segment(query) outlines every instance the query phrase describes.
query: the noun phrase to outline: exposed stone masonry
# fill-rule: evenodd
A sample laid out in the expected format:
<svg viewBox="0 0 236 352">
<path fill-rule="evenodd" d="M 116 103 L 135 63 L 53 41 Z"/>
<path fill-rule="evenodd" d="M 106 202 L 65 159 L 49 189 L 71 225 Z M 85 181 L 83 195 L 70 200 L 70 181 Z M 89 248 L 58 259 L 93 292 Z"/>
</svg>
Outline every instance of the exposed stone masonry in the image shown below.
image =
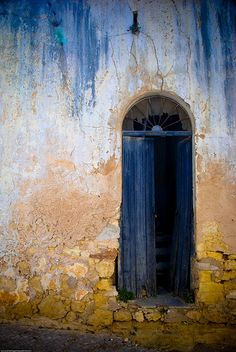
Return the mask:
<svg viewBox="0 0 236 352">
<path fill-rule="evenodd" d="M 232 330 L 229 326 L 236 323 L 236 281 L 235 277 L 236 265 L 236 255 L 224 253 L 218 242 L 216 251 L 210 251 L 208 247 L 214 248 L 209 240 L 209 232 L 205 246 L 200 246 L 199 256 L 194 265 L 196 274 L 195 281 L 196 303 L 180 307 L 156 306 L 140 306 L 139 301 L 130 301 L 126 303 L 119 301 L 113 281 L 118 244 L 118 227 L 111 225 L 104 229 L 94 242 L 82 241 L 73 247 L 63 247 L 62 252 L 66 257 L 70 257 L 74 262 L 69 265 L 56 264 L 49 266 L 47 257 L 41 257 L 38 263 L 38 268 L 33 271 L 28 262 L 23 260 L 18 261 L 15 269 L 11 269 L 2 261 L 2 274 L 0 278 L 0 312 L 1 322 L 20 320 L 22 323 L 64 328 L 70 328 L 91 331 L 108 329 L 114 332 L 149 346 L 165 346 L 165 333 L 161 338 L 158 334 L 162 331 L 168 329 L 175 335 L 179 331 L 184 334 L 190 334 L 192 339 L 191 345 L 199 341 L 202 329 L 210 329 L 212 323 L 218 323 L 215 334 L 210 333 L 211 339 L 206 338 L 205 343 L 215 342 L 216 335 L 220 332 L 222 340 L 229 334 L 229 343 L 233 338 L 228 332 Z M 151 338 L 152 343 L 150 344 L 150 330 L 159 340 Z M 212 225 L 207 229 L 212 236 Z M 178 348 L 182 348 L 186 344 L 181 342 Z M 28 251 L 33 255 L 34 251 L 29 247 Z M 216 234 L 214 233 L 214 242 L 216 246 Z"/>
</svg>

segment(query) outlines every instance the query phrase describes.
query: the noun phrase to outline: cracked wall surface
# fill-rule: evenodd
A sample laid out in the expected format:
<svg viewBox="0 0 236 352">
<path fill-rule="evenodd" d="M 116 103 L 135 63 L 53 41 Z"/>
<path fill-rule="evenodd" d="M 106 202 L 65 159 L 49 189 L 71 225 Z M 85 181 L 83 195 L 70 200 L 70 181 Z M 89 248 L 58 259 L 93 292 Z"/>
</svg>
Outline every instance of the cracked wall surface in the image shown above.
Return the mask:
<svg viewBox="0 0 236 352">
<path fill-rule="evenodd" d="M 193 279 L 198 304 L 217 305 L 220 311 L 226 306 L 233 310 L 236 295 L 235 258 L 236 249 L 235 230 L 236 189 L 235 184 L 235 103 L 235 6 L 233 1 L 136 0 L 64 1 L 52 1 L 8 0 L 0 3 L 0 76 L 0 98 L 1 196 L 0 251 L 1 269 L 0 292 L 2 317 L 13 319 L 26 316 L 45 316 L 58 319 L 69 315 L 68 319 L 95 325 L 102 312 L 104 320 L 110 324 L 113 320 L 112 309 L 102 310 L 101 306 L 111 307 L 117 294 L 112 279 L 118 247 L 121 192 L 121 125 L 128 107 L 146 94 L 164 93 L 184 102 L 190 113 L 194 127 L 195 143 L 195 239 L 196 255 L 193 261 Z M 138 11 L 140 33 L 134 36 L 129 29 L 132 24 L 133 11 Z M 48 311 L 54 303 L 60 316 Z"/>
</svg>

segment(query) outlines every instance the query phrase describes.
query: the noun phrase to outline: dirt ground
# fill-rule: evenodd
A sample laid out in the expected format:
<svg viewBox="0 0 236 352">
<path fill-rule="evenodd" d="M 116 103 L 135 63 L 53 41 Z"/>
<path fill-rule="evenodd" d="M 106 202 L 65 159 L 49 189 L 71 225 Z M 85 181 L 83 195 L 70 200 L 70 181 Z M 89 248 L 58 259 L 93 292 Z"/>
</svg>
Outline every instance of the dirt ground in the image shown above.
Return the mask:
<svg viewBox="0 0 236 352">
<path fill-rule="evenodd" d="M 160 350 L 154 349 L 147 349 L 140 346 L 133 345 L 128 341 L 124 341 L 119 337 L 113 335 L 81 333 L 77 331 L 49 329 L 42 328 L 26 327 L 11 325 L 0 325 L 0 351 L 6 351 L 43 352 L 122 352 L 160 352 Z M 234 352 L 235 348 L 228 346 L 215 346 L 197 345 L 192 352 Z"/>
</svg>

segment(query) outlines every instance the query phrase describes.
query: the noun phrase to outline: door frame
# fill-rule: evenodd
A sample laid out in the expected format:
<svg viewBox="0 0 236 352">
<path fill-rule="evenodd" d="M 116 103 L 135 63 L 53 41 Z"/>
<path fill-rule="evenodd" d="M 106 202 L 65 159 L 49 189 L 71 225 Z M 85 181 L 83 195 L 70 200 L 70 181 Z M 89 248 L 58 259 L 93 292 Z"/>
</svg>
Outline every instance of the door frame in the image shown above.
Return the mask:
<svg viewBox="0 0 236 352">
<path fill-rule="evenodd" d="M 122 140 L 123 140 L 123 136 L 134 137 L 140 137 L 145 138 L 156 137 L 191 137 L 192 145 L 193 143 L 193 136 L 192 131 L 123 131 L 122 134 Z M 193 257 L 195 254 L 195 206 L 194 208 L 195 202 L 195 195 L 194 170 L 193 157 L 194 153 L 192 148 L 192 194 L 193 216 L 193 230 L 192 239 L 194 248 L 194 252 Z M 192 275 L 193 277 L 192 269 L 192 265 L 190 265 L 190 290 L 192 287 Z M 122 186 L 122 195 L 123 193 L 123 184 Z M 122 162 L 122 167 L 123 165 L 123 160 Z M 122 176 L 123 174 L 123 169 L 122 171 Z M 119 263 L 119 267 L 120 267 L 120 263 Z M 123 141 L 122 143 L 123 146 Z"/>
<path fill-rule="evenodd" d="M 193 200 L 193 242 L 194 250 L 193 259 L 196 255 L 196 245 L 197 241 L 196 236 L 197 232 L 196 227 L 197 212 L 196 191 L 196 150 L 195 127 L 195 118 L 190 106 L 184 99 L 175 93 L 164 90 L 157 90 L 153 89 L 151 90 L 147 90 L 144 92 L 137 91 L 131 98 L 129 95 L 125 96 L 120 103 L 118 110 L 119 110 L 119 118 L 117 122 L 117 128 L 120 132 L 120 154 L 122 157 L 122 143 L 123 133 L 128 135 L 139 136 L 137 135 L 144 136 L 146 133 L 146 136 L 150 135 L 163 136 L 170 131 L 163 132 L 165 131 L 156 132 L 150 131 L 123 131 L 123 122 L 126 116 L 130 109 L 141 101 L 148 98 L 157 96 L 155 97 L 166 98 L 172 100 L 175 104 L 179 105 L 183 109 L 184 109 L 191 123 L 191 132 L 187 132 L 192 136 L 192 170 Z M 120 188 L 121 200 L 122 198 L 122 158 L 121 161 Z M 193 289 L 193 277 L 195 268 L 192 265 L 191 274 L 191 286 Z M 181 134 L 182 132 L 186 133 L 185 131 L 179 131 Z"/>
<path fill-rule="evenodd" d="M 190 131 L 123 131 L 122 134 L 122 138 L 123 136 L 136 137 L 179 137 L 185 137 L 192 136 L 192 132 Z"/>
</svg>

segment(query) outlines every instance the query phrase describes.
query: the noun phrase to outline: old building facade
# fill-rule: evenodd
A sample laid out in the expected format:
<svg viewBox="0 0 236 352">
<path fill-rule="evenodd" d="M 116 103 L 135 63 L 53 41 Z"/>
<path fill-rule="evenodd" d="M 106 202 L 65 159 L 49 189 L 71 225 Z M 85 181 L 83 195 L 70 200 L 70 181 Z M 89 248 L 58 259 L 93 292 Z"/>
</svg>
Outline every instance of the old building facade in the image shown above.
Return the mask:
<svg viewBox="0 0 236 352">
<path fill-rule="evenodd" d="M 19 321 L 47 326 L 68 327 L 93 330 L 109 328 L 118 333 L 131 334 L 138 342 L 147 340 L 154 345 L 161 341 L 160 332 L 163 326 L 174 325 L 176 332 L 191 331 L 189 345 L 204 340 L 200 326 L 211 329 L 209 323 L 217 323 L 216 333 L 210 342 L 232 336 L 230 324 L 235 323 L 236 306 L 235 173 L 236 148 L 235 127 L 236 100 L 235 79 L 235 6 L 233 1 L 135 0 L 87 0 L 29 1 L 6 0 L 0 3 L 0 73 L 1 164 L 0 283 L 0 309 L 1 321 Z M 122 123 L 134 106 L 145 100 L 156 99 L 156 109 L 165 101 L 170 101 L 184 111 L 191 125 L 192 145 L 193 225 L 193 251 L 191 255 L 191 288 L 195 297 L 195 303 L 181 308 L 162 306 L 156 308 L 120 302 L 117 297 L 116 273 L 120 247 L 122 184 Z M 222 324 L 228 324 L 227 331 Z"/>
</svg>

